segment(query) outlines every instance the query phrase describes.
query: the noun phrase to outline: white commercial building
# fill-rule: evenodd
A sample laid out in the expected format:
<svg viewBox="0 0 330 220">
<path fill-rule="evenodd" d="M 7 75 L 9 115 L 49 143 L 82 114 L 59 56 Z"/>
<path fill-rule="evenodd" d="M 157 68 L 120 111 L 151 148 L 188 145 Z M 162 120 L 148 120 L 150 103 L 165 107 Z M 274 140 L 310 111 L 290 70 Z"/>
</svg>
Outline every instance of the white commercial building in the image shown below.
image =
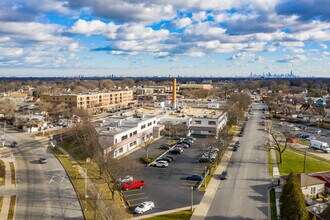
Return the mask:
<svg viewBox="0 0 330 220">
<path fill-rule="evenodd" d="M 152 116 L 147 116 L 140 114 L 142 115 L 135 115 L 124 117 L 109 117 L 98 121 L 94 123 L 95 127 L 99 134 L 99 142 L 101 145 L 104 154 L 113 153 L 114 158 L 118 157 L 130 151 L 136 147 L 149 138 L 158 138 L 163 127 L 162 125 L 158 125 L 159 118 Z"/>
<path fill-rule="evenodd" d="M 161 124 L 165 124 L 169 122 L 173 124 L 183 124 L 187 125 L 187 127 L 189 134 L 201 135 L 205 135 L 209 136 L 210 135 L 217 136 L 219 131 L 226 125 L 227 121 L 227 113 L 220 110 L 209 109 L 203 108 L 188 108 L 181 111 L 184 113 L 178 113 L 165 116 L 160 119 Z"/>
</svg>

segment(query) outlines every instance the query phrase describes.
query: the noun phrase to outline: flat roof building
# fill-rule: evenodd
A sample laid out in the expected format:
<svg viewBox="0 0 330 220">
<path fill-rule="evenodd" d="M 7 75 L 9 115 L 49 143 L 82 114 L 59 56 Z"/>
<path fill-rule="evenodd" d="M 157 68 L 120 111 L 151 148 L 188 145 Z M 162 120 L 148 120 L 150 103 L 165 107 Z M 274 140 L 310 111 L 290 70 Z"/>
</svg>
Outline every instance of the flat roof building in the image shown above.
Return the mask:
<svg viewBox="0 0 330 220">
<path fill-rule="evenodd" d="M 97 132 L 99 133 L 99 142 L 103 150 L 103 154 L 107 154 L 112 153 L 114 158 L 121 156 L 130 151 L 142 143 L 146 140 L 150 138 L 156 138 L 160 137 L 160 132 L 163 126 L 158 124 L 159 119 L 155 116 L 146 116 L 142 114 L 134 114 L 130 116 L 120 116 L 107 117 L 103 119 L 95 121 L 93 123 Z"/>
<path fill-rule="evenodd" d="M 133 91 L 129 90 L 127 91 L 120 91 L 98 92 L 94 92 L 71 94 L 40 94 L 40 100 L 45 102 L 58 103 L 58 104 L 63 103 L 67 104 L 68 107 L 73 108 L 92 109 L 101 111 L 108 110 L 125 107 L 136 104 L 136 101 L 133 101 Z"/>
</svg>

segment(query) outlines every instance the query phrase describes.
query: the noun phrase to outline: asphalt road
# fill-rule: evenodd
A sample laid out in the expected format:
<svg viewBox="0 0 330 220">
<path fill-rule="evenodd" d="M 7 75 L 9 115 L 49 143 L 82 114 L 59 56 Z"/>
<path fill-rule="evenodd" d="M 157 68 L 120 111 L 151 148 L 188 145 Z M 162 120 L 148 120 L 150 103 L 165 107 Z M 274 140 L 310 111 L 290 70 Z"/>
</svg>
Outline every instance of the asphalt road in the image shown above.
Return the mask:
<svg viewBox="0 0 330 220">
<path fill-rule="evenodd" d="M 135 179 L 142 179 L 146 181 L 147 186 L 142 189 L 131 190 L 123 192 L 124 197 L 130 204 L 132 209 L 142 202 L 147 201 L 152 201 L 156 204 L 154 209 L 145 213 L 147 214 L 169 210 L 179 208 L 186 207 L 191 205 L 191 200 L 192 186 L 196 186 L 199 182 L 185 180 L 186 177 L 192 174 L 203 174 L 206 164 L 201 164 L 198 162 L 198 158 L 201 154 L 201 147 L 206 147 L 205 143 L 205 139 L 198 138 L 193 144 L 191 148 L 186 149 L 181 155 L 172 155 L 175 159 L 166 168 L 148 167 L 141 165 L 141 171 L 132 175 Z M 149 152 L 149 156 L 156 157 L 163 153 L 165 151 L 158 149 L 159 145 L 167 143 L 168 138 L 164 137 L 153 143 Z M 193 190 L 194 204 L 198 204 L 201 200 L 204 192 L 196 190 Z M 146 151 L 143 149 L 139 149 L 130 155 L 131 159 L 137 159 L 142 156 L 146 156 Z"/>
<path fill-rule="evenodd" d="M 20 220 L 51 219 L 83 219 L 83 214 L 80 205 L 73 187 L 64 169 L 59 162 L 47 148 L 48 141 L 38 141 L 33 139 L 26 133 L 19 133 L 12 131 L 8 131 L 6 134 L 6 140 L 8 144 L 15 140 L 19 145 L 16 149 L 12 149 L 13 156 L 8 155 L 8 151 L 4 154 L 2 156 L 12 157 L 15 162 L 17 177 L 16 196 L 17 194 L 16 219 Z M 47 157 L 47 164 L 39 164 L 39 157 Z"/>
<path fill-rule="evenodd" d="M 262 115 L 261 109 L 265 106 L 257 103 L 253 105 L 253 112 L 255 113 L 246 124 L 245 135 L 239 139 L 241 146 L 237 152 L 234 152 L 227 168 L 229 172 L 229 178 L 221 182 L 205 219 L 209 220 L 224 219 L 268 219 L 268 190 L 271 183 L 271 179 L 267 172 L 267 167 L 268 163 L 267 158 L 267 151 L 258 150 L 255 146 L 260 145 L 262 141 L 265 141 L 266 134 L 261 129 L 259 122 Z"/>
</svg>

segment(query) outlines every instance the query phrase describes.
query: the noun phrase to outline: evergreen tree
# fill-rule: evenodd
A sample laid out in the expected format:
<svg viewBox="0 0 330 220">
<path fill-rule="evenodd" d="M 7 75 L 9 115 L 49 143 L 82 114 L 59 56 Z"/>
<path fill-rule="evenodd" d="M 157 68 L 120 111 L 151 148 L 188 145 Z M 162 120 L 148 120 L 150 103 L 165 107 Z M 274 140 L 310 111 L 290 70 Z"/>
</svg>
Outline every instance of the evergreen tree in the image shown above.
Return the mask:
<svg viewBox="0 0 330 220">
<path fill-rule="evenodd" d="M 305 204 L 305 200 L 300 187 L 299 181 L 295 173 L 291 172 L 288 177 L 287 181 L 283 187 L 283 191 L 280 200 L 281 205 L 280 208 L 281 219 L 284 220 L 308 220 L 309 216 L 308 211 Z"/>
</svg>

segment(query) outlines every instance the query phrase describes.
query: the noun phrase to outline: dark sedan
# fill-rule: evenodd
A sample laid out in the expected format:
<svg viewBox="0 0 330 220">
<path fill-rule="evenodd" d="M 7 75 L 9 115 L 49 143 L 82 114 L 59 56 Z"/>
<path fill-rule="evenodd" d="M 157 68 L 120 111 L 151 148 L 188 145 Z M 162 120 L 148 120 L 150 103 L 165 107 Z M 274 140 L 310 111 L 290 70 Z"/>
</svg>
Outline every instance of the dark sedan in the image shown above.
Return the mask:
<svg viewBox="0 0 330 220">
<path fill-rule="evenodd" d="M 181 150 L 177 149 L 173 149 L 169 151 L 169 154 L 181 154 Z"/>
<path fill-rule="evenodd" d="M 166 145 L 162 145 L 158 148 L 164 150 L 169 150 L 170 148 L 170 147 Z"/>
<path fill-rule="evenodd" d="M 192 175 L 191 175 L 187 177 L 186 176 L 186 180 L 198 181 L 202 181 L 203 179 L 204 178 L 200 175 L 198 174 L 194 174 Z"/>
<path fill-rule="evenodd" d="M 223 180 L 227 179 L 228 177 L 228 171 L 223 171 L 221 175 L 220 174 L 220 179 Z"/>
</svg>

